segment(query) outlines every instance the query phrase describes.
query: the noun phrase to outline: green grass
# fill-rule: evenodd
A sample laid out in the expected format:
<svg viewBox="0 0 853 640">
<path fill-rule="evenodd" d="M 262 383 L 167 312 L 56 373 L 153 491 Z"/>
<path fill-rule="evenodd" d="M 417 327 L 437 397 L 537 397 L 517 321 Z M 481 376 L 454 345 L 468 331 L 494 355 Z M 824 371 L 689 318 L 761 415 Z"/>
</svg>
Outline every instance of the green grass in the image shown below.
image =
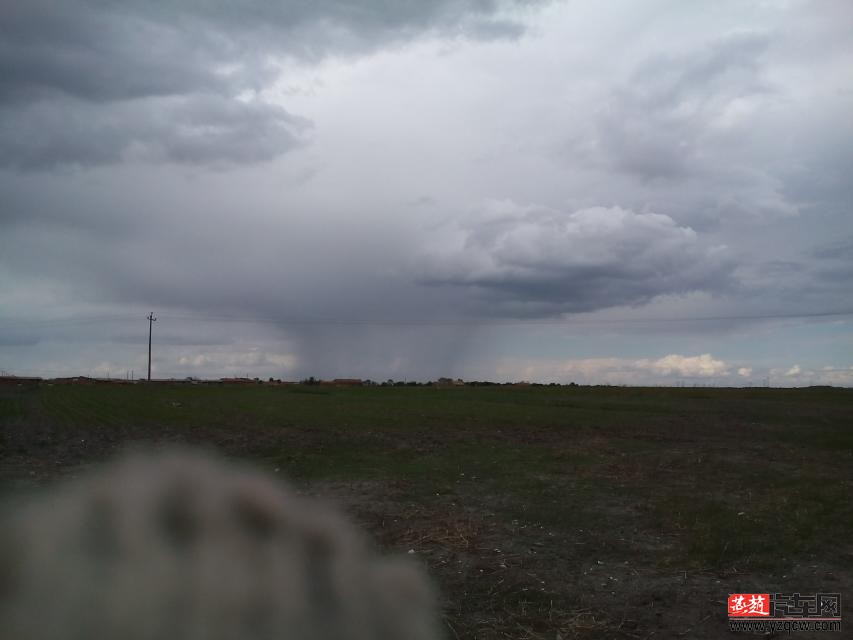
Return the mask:
<svg viewBox="0 0 853 640">
<path fill-rule="evenodd" d="M 833 540 L 853 535 L 853 392 L 846 390 L 705 389 L 505 387 L 447 388 L 405 387 L 358 388 L 172 385 L 45 386 L 0 389 L 0 424 L 8 431 L 32 423 L 70 432 L 81 429 L 109 434 L 119 428 L 156 435 L 161 428 L 206 438 L 215 429 L 215 440 L 238 433 L 246 440 L 238 454 L 301 481 L 370 481 L 402 485 L 410 498 L 424 502 L 447 496 L 514 520 L 540 524 L 564 532 L 597 530 L 603 540 L 645 531 L 676 540 L 675 545 L 657 558 L 660 564 L 699 568 L 768 567 L 780 557 L 801 558 L 831 547 Z"/>
<path fill-rule="evenodd" d="M 99 424 L 129 423 L 218 424 L 251 422 L 255 424 L 378 427 L 384 428 L 471 424 L 518 427 L 527 424 L 539 426 L 604 425 L 622 422 L 649 423 L 668 416 L 691 415 L 736 419 L 743 422 L 771 421 L 775 424 L 799 426 L 805 422 L 826 421 L 819 412 L 826 405 L 850 411 L 853 407 L 853 393 L 843 390 L 702 389 L 684 389 L 493 387 L 440 389 L 424 387 L 359 388 L 263 387 L 104 385 L 65 386 L 39 387 L 36 392 L 52 417 L 73 423 L 84 418 Z"/>
<path fill-rule="evenodd" d="M 654 502 L 658 527 L 675 531 L 686 541 L 685 555 L 696 568 L 716 568 L 729 565 L 769 569 L 834 548 L 853 531 L 853 520 L 849 506 L 850 484 L 837 483 L 824 486 L 786 482 L 776 487 L 762 486 L 752 502 L 735 503 L 701 494 L 684 495 L 667 491 Z"/>
<path fill-rule="evenodd" d="M 13 420 L 22 418 L 24 415 L 23 399 L 16 397 L 0 396 L 0 421 L 9 422 Z"/>
</svg>

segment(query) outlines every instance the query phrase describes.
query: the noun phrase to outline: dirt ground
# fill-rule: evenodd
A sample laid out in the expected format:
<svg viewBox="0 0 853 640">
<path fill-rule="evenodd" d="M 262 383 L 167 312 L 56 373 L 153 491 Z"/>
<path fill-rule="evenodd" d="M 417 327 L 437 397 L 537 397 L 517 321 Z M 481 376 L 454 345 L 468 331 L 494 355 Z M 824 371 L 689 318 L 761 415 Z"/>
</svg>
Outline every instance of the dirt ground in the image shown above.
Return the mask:
<svg viewBox="0 0 853 640">
<path fill-rule="evenodd" d="M 838 500 L 824 505 L 822 526 L 806 535 L 802 523 L 786 530 L 785 510 L 802 504 L 775 495 L 772 510 L 765 510 L 774 487 L 823 481 L 848 502 L 853 479 L 850 450 L 801 447 L 795 438 L 777 438 L 773 422 L 747 422 L 734 411 L 730 420 L 699 412 L 673 413 L 639 424 L 624 419 L 603 429 L 588 427 L 570 431 L 543 426 L 493 429 L 461 422 L 450 431 L 410 428 L 402 439 L 396 432 L 377 430 L 361 434 L 300 426 L 257 425 L 245 430 L 226 425 L 183 427 L 163 423 L 86 426 L 86 419 L 60 421 L 34 412 L 4 420 L 0 481 L 5 495 L 17 496 L 63 477 L 74 476 L 134 443 L 197 445 L 215 449 L 228 457 L 249 460 L 296 485 L 299 491 L 333 501 L 352 516 L 386 551 L 406 554 L 423 563 L 439 587 L 447 638 L 718 638 L 728 634 L 725 600 L 730 592 L 830 592 L 853 593 L 853 534 L 849 508 L 840 514 Z M 343 439 L 343 449 L 359 452 L 365 443 L 393 450 L 409 464 L 402 473 L 303 474 L 295 462 L 302 451 L 329 452 L 311 460 L 318 464 L 343 464 L 339 449 L 331 447 Z M 440 477 L 430 465 L 449 456 L 455 446 L 474 445 L 496 456 L 469 467 L 462 463 L 442 466 Z M 849 401 L 819 414 L 823 424 L 853 423 Z M 727 509 L 723 512 L 689 511 L 695 493 Z M 542 452 L 548 458 L 511 458 L 515 467 L 507 468 L 505 455 L 516 450 Z M 747 433 L 737 448 L 726 435 Z M 714 540 L 701 538 L 706 529 Z"/>
</svg>

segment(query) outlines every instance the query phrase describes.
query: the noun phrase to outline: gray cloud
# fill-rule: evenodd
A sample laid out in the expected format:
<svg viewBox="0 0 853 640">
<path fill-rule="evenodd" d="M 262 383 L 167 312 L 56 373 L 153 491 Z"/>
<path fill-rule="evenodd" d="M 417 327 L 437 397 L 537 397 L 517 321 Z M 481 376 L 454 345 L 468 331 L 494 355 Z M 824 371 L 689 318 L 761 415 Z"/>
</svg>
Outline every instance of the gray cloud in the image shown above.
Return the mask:
<svg viewBox="0 0 853 640">
<path fill-rule="evenodd" d="M 848 261 L 853 263 L 853 238 L 850 238 L 842 240 L 838 240 L 812 249 L 809 253 L 811 257 L 830 260 L 835 259 Z"/>
<path fill-rule="evenodd" d="M 853 300 L 853 238 L 848 238 L 824 245 L 817 248 L 803 258 L 803 268 L 813 274 L 813 284 L 832 292 L 837 292 L 843 296 L 840 300 Z"/>
<path fill-rule="evenodd" d="M 178 95 L 190 88 L 222 93 L 229 89 L 226 75 L 216 74 L 216 65 L 228 60 L 227 42 L 221 42 L 218 54 L 215 41 L 203 32 L 182 31 L 179 25 L 135 15 L 129 6 L 72 0 L 65 2 L 37 0 L 27 3 L 5 3 L 0 30 L 1 67 L 0 101 L 7 103 L 19 104 L 63 95 L 94 102 L 104 102 L 154 96 Z"/>
<path fill-rule="evenodd" d="M 199 335 L 197 331 L 191 336 L 186 333 L 174 334 L 164 334 L 158 330 L 157 335 L 157 345 L 170 345 L 187 347 L 191 347 L 219 346 L 234 341 L 222 336 L 214 337 Z M 147 337 L 144 332 L 138 331 L 134 333 L 126 333 L 116 334 L 110 337 L 110 341 L 118 344 L 139 345 L 143 345 L 147 344 Z"/>
<path fill-rule="evenodd" d="M 726 134 L 720 125 L 736 101 L 771 92 L 773 87 L 761 77 L 762 67 L 758 61 L 771 42 L 767 33 L 744 32 L 721 38 L 682 53 L 658 53 L 642 61 L 626 83 L 615 88 L 598 115 L 595 136 L 584 151 L 590 160 L 648 181 L 680 179 L 697 172 L 708 172 L 715 147 Z"/>
<path fill-rule="evenodd" d="M 1 165 L 23 169 L 35 169 L 65 164 L 90 165 L 112 163 L 127 159 L 193 164 L 220 165 L 251 163 L 269 160 L 302 143 L 311 126 L 308 121 L 290 114 L 279 106 L 256 101 L 244 102 L 217 96 L 192 95 L 168 98 L 148 98 L 108 105 L 83 103 L 77 100 L 65 99 L 37 103 L 26 109 L 8 109 L 0 112 Z"/>
<path fill-rule="evenodd" d="M 335 53 L 353 53 L 432 31 L 500 37 L 520 34 L 520 24 L 494 14 L 512 3 L 493 0 L 442 0 L 431 2 L 365 2 L 245 0 L 241 2 L 204 1 L 180 3 L 104 3 L 93 0 L 38 0 L 4 5 L 0 25 L 0 78 L 0 100 L 13 102 L 61 93 L 92 101 L 109 101 L 153 96 L 182 95 L 188 88 L 224 93 L 256 84 L 272 71 L 262 60 L 271 54 L 315 58 Z"/>
<path fill-rule="evenodd" d="M 850 238 L 820 244 L 814 248 L 793 251 L 785 258 L 764 257 L 742 258 L 735 270 L 736 285 L 734 290 L 738 298 L 745 300 L 740 307 L 749 313 L 785 314 L 824 315 L 843 314 L 851 310 L 853 297 L 853 245 Z"/>
<path fill-rule="evenodd" d="M 830 132 L 850 129 L 833 100 L 821 102 L 818 119 L 814 104 L 798 102 L 799 89 L 786 78 L 799 72 L 785 57 L 787 49 L 800 41 L 784 27 L 769 20 L 766 27 L 745 26 L 718 34 L 652 45 L 598 86 L 594 101 L 584 107 L 584 127 L 567 129 L 564 146 L 558 152 L 569 169 L 602 177 L 595 202 L 612 202 L 637 210 L 655 210 L 701 231 L 718 228 L 730 220 L 768 220 L 796 216 L 809 209 L 843 202 L 847 183 L 838 177 L 838 161 L 847 153 Z"/>
<path fill-rule="evenodd" d="M 426 259 L 424 282 L 429 284 L 468 287 L 482 292 L 502 310 L 537 314 L 588 311 L 616 306 L 643 304 L 660 295 L 685 293 L 693 291 L 721 291 L 727 287 L 733 264 L 724 249 L 702 241 L 692 229 L 679 226 L 667 215 L 641 214 L 618 208 L 597 207 L 568 213 L 533 207 L 523 207 L 510 202 L 491 203 L 480 215 L 456 228 L 451 248 L 434 251 Z"/>
<path fill-rule="evenodd" d="M 36 345 L 0 345 L 1 368 L 34 371 L 142 371 L 149 309 L 161 314 L 155 369 L 166 375 L 240 374 L 488 377 L 496 360 L 622 357 L 627 362 L 710 353 L 736 370 L 849 365 L 849 321 L 820 314 L 839 310 L 852 298 L 849 249 L 851 126 L 849 3 L 829 1 L 820 14 L 799 3 L 761 3 L 745 13 L 738 2 L 683 8 L 681 3 L 552 3 L 543 12 L 527 10 L 527 2 L 262 2 L 120 3 L 37 1 L 0 7 L 0 316 L 22 321 L 27 329 L 2 330 L 6 344 L 36 337 Z M 86 319 L 129 314 L 127 323 Z M 491 203 L 471 213 L 471 203 Z"/>
<path fill-rule="evenodd" d="M 4 334 L 0 335 L 0 346 L 5 347 L 24 347 L 36 345 L 39 341 L 38 337 L 28 332 L 4 332 Z"/>
<path fill-rule="evenodd" d="M 90 165 L 114 163 L 132 156 L 137 159 L 196 164 L 240 164 L 267 161 L 295 147 L 308 122 L 259 99 L 249 102 L 236 100 L 240 92 L 261 90 L 277 77 L 274 56 L 319 59 L 333 53 L 351 54 L 432 32 L 478 38 L 518 37 L 521 24 L 496 14 L 507 4 L 493 0 L 449 0 L 407 3 L 365 2 L 352 3 L 248 0 L 244 2 L 138 3 L 104 3 L 87 0 L 37 0 L 33 2 L 5 4 L 0 14 L 0 166 L 35 170 L 69 164 Z"/>
</svg>

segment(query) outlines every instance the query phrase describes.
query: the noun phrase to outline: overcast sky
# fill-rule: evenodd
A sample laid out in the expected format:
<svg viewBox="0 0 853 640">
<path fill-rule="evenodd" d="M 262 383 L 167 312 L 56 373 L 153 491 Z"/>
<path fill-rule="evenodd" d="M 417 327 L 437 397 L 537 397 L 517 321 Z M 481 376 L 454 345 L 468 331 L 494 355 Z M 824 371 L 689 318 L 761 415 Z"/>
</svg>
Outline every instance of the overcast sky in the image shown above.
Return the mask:
<svg viewBox="0 0 853 640">
<path fill-rule="evenodd" d="M 154 377 L 349 377 L 420 380 L 448 376 L 472 379 L 644 384 L 853 384 L 853 4 L 846 0 L 748 2 L 465 0 L 402 1 L 204 0 L 164 3 L 87 0 L 13 0 L 0 4 L 0 371 L 23 375 L 143 375 L 147 363 L 148 311 L 154 311 Z"/>
</svg>

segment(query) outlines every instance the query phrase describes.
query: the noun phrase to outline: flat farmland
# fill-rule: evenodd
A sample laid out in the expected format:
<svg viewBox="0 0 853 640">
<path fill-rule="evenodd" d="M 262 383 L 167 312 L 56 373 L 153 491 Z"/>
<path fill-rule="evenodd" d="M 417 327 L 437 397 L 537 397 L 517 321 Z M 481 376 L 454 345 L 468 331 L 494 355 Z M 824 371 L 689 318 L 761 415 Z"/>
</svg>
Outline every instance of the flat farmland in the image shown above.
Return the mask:
<svg viewBox="0 0 853 640">
<path fill-rule="evenodd" d="M 382 548 L 407 554 L 423 563 L 439 588 L 447 638 L 718 638 L 727 632 L 725 599 L 730 592 L 830 592 L 853 593 L 853 391 L 842 389 L 747 389 L 568 387 L 366 387 L 119 384 L 57 385 L 0 386 L 0 490 L 11 499 L 63 478 L 72 476 L 134 444 L 200 445 L 267 470 L 303 491 L 338 503 Z"/>
</svg>

